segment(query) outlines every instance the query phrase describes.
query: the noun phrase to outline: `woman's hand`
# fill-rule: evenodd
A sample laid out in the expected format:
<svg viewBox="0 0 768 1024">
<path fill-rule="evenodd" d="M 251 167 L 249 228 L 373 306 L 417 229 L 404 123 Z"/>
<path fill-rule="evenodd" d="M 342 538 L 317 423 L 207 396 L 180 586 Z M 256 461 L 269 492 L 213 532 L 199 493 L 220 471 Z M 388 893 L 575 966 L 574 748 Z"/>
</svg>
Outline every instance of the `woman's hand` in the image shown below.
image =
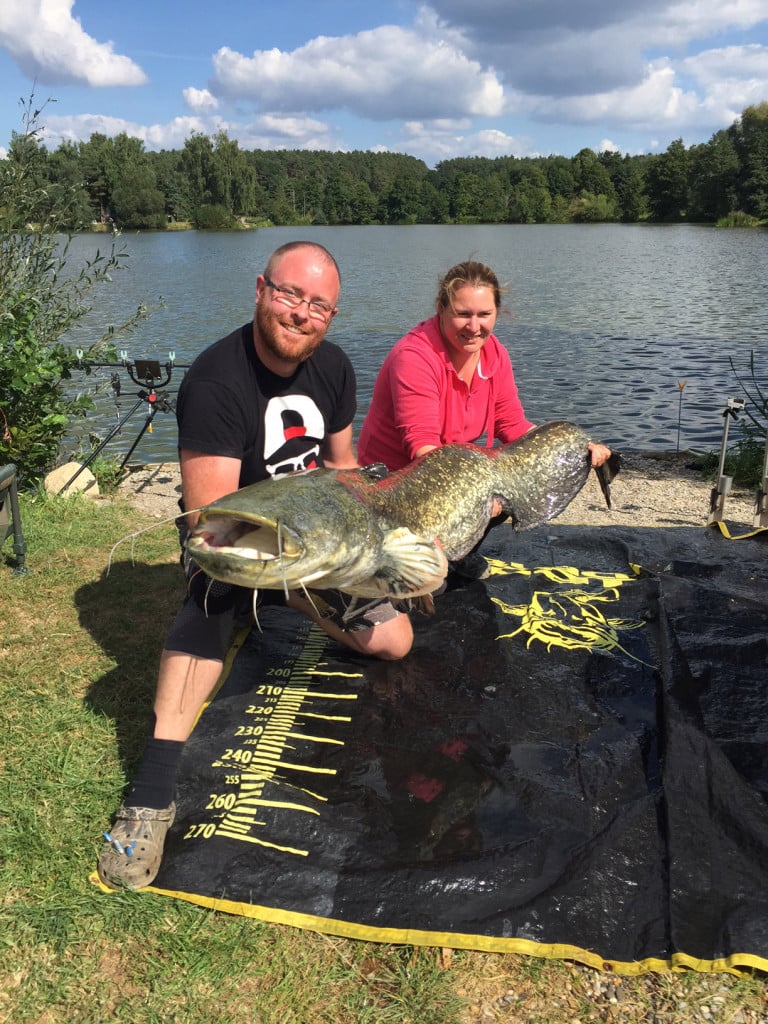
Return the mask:
<svg viewBox="0 0 768 1024">
<path fill-rule="evenodd" d="M 604 464 L 610 458 L 612 453 L 610 448 L 603 444 L 589 441 L 588 448 L 591 454 L 591 463 L 592 467 L 596 468 Z"/>
</svg>

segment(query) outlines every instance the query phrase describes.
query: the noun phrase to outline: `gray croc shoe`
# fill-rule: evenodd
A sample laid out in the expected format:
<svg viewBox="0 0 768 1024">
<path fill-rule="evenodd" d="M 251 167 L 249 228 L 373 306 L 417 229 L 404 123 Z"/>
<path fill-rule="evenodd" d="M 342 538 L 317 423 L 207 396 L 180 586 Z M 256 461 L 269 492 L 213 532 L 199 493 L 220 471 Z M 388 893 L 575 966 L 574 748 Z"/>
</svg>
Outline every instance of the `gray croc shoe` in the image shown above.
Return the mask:
<svg viewBox="0 0 768 1024">
<path fill-rule="evenodd" d="M 171 803 L 168 807 L 160 809 L 129 806 L 121 806 L 118 810 L 112 831 L 103 833 L 106 840 L 99 857 L 97 867 L 98 876 L 104 884 L 114 889 L 126 888 L 137 889 L 150 885 L 158 873 L 162 859 L 166 835 L 174 820 L 176 811 L 176 803 Z"/>
</svg>

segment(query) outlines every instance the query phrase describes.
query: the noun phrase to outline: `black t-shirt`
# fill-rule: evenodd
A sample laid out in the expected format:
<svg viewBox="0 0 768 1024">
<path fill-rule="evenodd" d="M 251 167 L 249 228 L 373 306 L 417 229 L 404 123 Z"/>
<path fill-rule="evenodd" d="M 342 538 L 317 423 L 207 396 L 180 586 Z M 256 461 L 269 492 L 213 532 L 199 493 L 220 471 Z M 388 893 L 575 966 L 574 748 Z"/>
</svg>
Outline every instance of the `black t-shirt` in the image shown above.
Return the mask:
<svg viewBox="0 0 768 1024">
<path fill-rule="evenodd" d="M 341 431 L 352 423 L 356 410 L 356 381 L 351 362 L 341 349 L 326 339 L 290 377 L 280 377 L 265 367 L 256 354 L 253 339 L 253 326 L 250 322 L 200 353 L 186 373 L 179 390 L 176 410 L 180 448 L 237 459 L 241 459 L 240 488 L 267 477 L 322 465 L 322 449 L 325 436 Z"/>
</svg>

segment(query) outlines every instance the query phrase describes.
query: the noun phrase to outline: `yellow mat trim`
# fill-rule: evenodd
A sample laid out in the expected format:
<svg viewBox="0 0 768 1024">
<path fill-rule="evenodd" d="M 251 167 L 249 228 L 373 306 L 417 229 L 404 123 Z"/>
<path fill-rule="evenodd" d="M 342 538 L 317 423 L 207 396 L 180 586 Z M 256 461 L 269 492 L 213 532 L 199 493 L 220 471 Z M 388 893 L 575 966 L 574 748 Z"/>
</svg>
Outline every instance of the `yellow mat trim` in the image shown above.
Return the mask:
<svg viewBox="0 0 768 1024">
<path fill-rule="evenodd" d="M 728 525 L 723 521 L 715 521 L 707 525 L 717 528 L 726 539 L 735 540 L 753 538 L 763 534 L 768 533 L 768 527 L 758 527 L 746 533 L 734 535 L 730 532 Z"/>
<path fill-rule="evenodd" d="M 149 886 L 139 892 L 152 893 L 185 901 L 216 911 L 255 919 L 267 923 L 284 925 L 361 941 L 461 949 L 484 952 L 514 953 L 552 960 L 573 960 L 600 971 L 628 976 L 637 976 L 649 973 L 681 973 L 685 972 L 743 974 L 750 970 L 768 971 L 768 959 L 746 953 L 735 953 L 725 959 L 705 960 L 678 952 L 668 959 L 654 958 L 628 962 L 607 959 L 592 951 L 568 944 L 547 944 L 519 938 L 490 937 L 461 933 L 376 927 L 224 899 L 196 895 Z M 106 893 L 113 892 L 103 885 L 95 873 L 89 879 Z"/>
</svg>

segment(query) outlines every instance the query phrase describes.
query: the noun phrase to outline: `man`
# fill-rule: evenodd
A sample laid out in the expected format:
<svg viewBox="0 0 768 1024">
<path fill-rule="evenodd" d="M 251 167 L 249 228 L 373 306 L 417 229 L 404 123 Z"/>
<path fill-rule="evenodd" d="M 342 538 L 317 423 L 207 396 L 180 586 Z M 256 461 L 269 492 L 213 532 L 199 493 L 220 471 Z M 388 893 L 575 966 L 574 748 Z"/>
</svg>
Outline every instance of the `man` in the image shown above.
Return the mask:
<svg viewBox="0 0 768 1024">
<path fill-rule="evenodd" d="M 256 283 L 255 319 L 205 350 L 193 363 L 180 387 L 177 410 L 183 510 L 191 511 L 179 520 L 182 539 L 197 520 L 196 510 L 233 491 L 271 475 L 324 465 L 336 469 L 358 466 L 352 447 L 352 423 L 356 409 L 354 370 L 345 353 L 324 338 L 337 309 L 341 277 L 335 260 L 323 246 L 304 241 L 285 244 L 274 252 Z M 98 874 L 107 886 L 137 888 L 151 884 L 159 870 L 166 834 L 173 821 L 176 771 L 184 744 L 203 705 L 218 681 L 235 617 L 250 606 L 252 591 L 213 582 L 190 564 L 188 595 L 171 628 L 161 656 L 154 708 L 154 721 L 137 774 L 99 857 Z M 307 614 L 335 639 L 358 652 L 385 659 L 398 659 L 409 652 L 413 639 L 411 622 L 387 601 L 366 603 L 357 614 L 352 599 L 326 592 L 317 604 L 293 592 L 285 603 Z"/>
</svg>

